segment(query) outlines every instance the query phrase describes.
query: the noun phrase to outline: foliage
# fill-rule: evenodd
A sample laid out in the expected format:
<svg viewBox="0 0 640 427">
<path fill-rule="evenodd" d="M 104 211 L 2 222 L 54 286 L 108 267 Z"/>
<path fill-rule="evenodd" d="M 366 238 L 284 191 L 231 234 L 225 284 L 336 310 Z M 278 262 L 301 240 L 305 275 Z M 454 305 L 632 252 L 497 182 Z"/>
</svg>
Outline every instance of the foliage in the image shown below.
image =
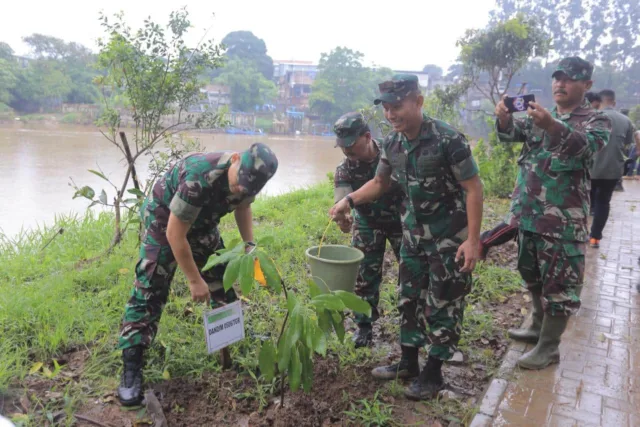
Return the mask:
<svg viewBox="0 0 640 427">
<path fill-rule="evenodd" d="M 640 65 L 640 17 L 637 0 L 586 0 L 582 1 L 564 0 L 559 2 L 555 0 L 541 0 L 533 2 L 526 0 L 498 0 L 496 9 L 492 13 L 493 22 L 514 17 L 519 13 L 525 13 L 539 18 L 540 28 L 553 36 L 553 53 L 559 57 L 580 55 L 610 66 L 617 70 L 628 71 L 635 65 Z"/>
<path fill-rule="evenodd" d="M 273 241 L 273 237 L 268 236 L 258 240 L 257 246 L 245 254 L 245 243 L 237 240 L 230 243 L 228 247 L 211 256 L 203 270 L 205 271 L 219 264 L 228 263 L 223 278 L 223 285 L 226 292 L 238 281 L 243 295 L 247 298 L 256 287 L 256 282 L 276 293 L 284 291 L 287 307 L 287 313 L 276 342 L 269 340 L 263 341 L 258 357 L 260 370 L 266 381 L 271 382 L 278 371 L 283 376 L 287 373 L 291 391 L 297 391 L 301 385 L 305 392 L 310 392 L 313 382 L 313 360 L 314 352 L 325 357 L 327 349 L 327 334 L 334 330 L 340 341 L 344 341 L 345 331 L 343 310 L 348 309 L 370 315 L 371 309 L 368 303 L 352 293 L 325 289 L 323 293 L 313 280 L 308 280 L 311 299 L 307 304 L 303 299 L 287 288 L 276 266 L 270 256 L 260 246 L 267 246 Z"/>
<path fill-rule="evenodd" d="M 379 391 L 377 391 L 371 400 L 365 399 L 359 400 L 357 406 L 355 403 L 351 403 L 351 410 L 343 412 L 347 415 L 358 425 L 361 425 L 366 427 L 381 426 L 387 426 L 394 425 L 393 406 L 380 401 Z"/>
<path fill-rule="evenodd" d="M 442 77 L 443 75 L 443 70 L 440 66 L 433 64 L 428 64 L 423 67 L 423 72 L 428 74 L 431 80 L 432 79 L 438 79 Z"/>
<path fill-rule="evenodd" d="M 423 109 L 427 115 L 444 121 L 460 129 L 462 125 L 459 111 L 461 98 L 467 91 L 471 83 L 467 80 L 463 80 L 443 88 L 437 86 L 428 97 L 425 98 Z"/>
<path fill-rule="evenodd" d="M 516 153 L 522 144 L 506 143 L 502 142 L 498 139 L 495 127 L 495 119 L 489 118 L 487 124 L 491 130 L 488 139 L 488 144 L 482 139 L 479 140 L 473 150 L 474 157 L 478 164 L 479 170 L 479 174 L 483 182 L 485 194 L 489 196 L 502 197 L 509 197 L 514 188 L 517 171 Z"/>
<path fill-rule="evenodd" d="M 322 117 L 326 122 L 333 123 L 338 117 L 347 112 L 354 111 L 370 106 L 377 95 L 377 84 L 392 76 L 393 71 L 386 68 L 366 68 L 363 64 L 364 54 L 344 47 L 337 47 L 329 53 L 322 53 L 318 68 L 318 73 L 312 85 L 312 92 L 309 98 L 310 108 Z"/>
<path fill-rule="evenodd" d="M 15 87 L 18 81 L 16 74 L 16 67 L 11 58 L 3 58 L 0 53 L 0 103 L 9 104 L 13 98 L 12 91 Z"/>
<path fill-rule="evenodd" d="M 230 88 L 232 105 L 234 109 L 242 111 L 251 111 L 256 105 L 260 105 L 271 102 L 277 97 L 277 89 L 274 83 L 263 76 L 252 62 L 248 62 L 238 59 L 230 59 L 221 70 L 221 74 L 214 81 L 214 83 L 226 85 Z"/>
<path fill-rule="evenodd" d="M 76 191 L 74 197 L 84 197 L 92 201 L 91 206 L 97 204 L 114 208 L 116 221 L 114 237 L 111 248 L 119 243 L 129 223 L 138 222 L 137 213 L 144 198 L 153 184 L 153 179 L 143 188 L 137 177 L 135 167 L 138 157 L 151 151 L 161 142 L 171 145 L 173 136 L 189 128 L 217 127 L 223 123 L 220 113 L 207 112 L 196 116 L 187 110 L 202 97 L 200 76 L 205 69 L 220 66 L 220 47 L 209 40 L 193 48 L 187 46 L 184 39 L 191 24 L 185 8 L 172 12 L 167 27 L 163 28 L 149 19 L 145 20 L 143 28 L 135 32 L 125 23 L 123 13 L 116 14 L 114 23 L 102 14 L 100 20 L 109 38 L 99 41 L 98 66 L 106 71 L 106 75 L 96 78 L 96 82 L 101 88 L 103 95 L 103 112 L 96 124 L 106 129 L 102 132 L 108 141 L 120 150 L 127 162 L 127 170 L 122 185 L 116 186 L 100 171 L 89 171 L 108 182 L 116 193 L 111 204 L 104 189 L 96 199 L 96 192 L 90 187 L 79 187 L 71 180 Z M 134 125 L 132 144 L 120 129 L 123 114 L 131 114 Z M 120 98 L 112 94 L 122 95 L 131 106 L 131 110 L 124 110 L 114 105 Z M 128 216 L 123 220 L 120 208 L 128 208 Z M 130 176 L 133 181 L 134 187 L 127 189 Z M 162 170 L 168 162 L 158 167 Z"/>
<path fill-rule="evenodd" d="M 266 80 L 271 80 L 273 77 L 274 67 L 272 58 L 267 53 L 265 41 L 257 37 L 250 31 L 233 31 L 228 34 L 221 40 L 226 49 L 226 57 L 230 60 L 236 59 L 245 64 L 250 64 L 259 71 Z"/>
<path fill-rule="evenodd" d="M 495 105 L 507 91 L 514 76 L 527 62 L 532 57 L 546 54 L 549 48 L 550 40 L 546 33 L 542 31 L 536 18 L 526 16 L 519 14 L 514 18 L 497 23 L 486 29 L 480 30 L 467 30 L 465 34 L 456 44 L 461 48 L 459 60 L 463 65 L 465 77 L 488 99 Z"/>
</svg>

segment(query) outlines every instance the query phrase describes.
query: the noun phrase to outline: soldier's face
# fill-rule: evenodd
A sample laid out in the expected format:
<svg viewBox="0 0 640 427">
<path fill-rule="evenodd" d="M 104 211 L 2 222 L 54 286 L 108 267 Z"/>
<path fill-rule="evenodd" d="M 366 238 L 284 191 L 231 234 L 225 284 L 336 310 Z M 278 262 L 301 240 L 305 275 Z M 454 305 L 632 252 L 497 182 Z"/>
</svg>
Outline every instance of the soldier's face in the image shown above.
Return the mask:
<svg viewBox="0 0 640 427">
<path fill-rule="evenodd" d="M 246 189 L 237 182 L 239 182 L 238 177 L 240 164 L 241 162 L 240 157 L 237 153 L 232 157 L 232 161 L 227 173 L 228 175 L 229 188 L 232 194 L 240 194 L 246 192 Z"/>
<path fill-rule="evenodd" d="M 558 73 L 553 79 L 552 87 L 554 99 L 555 102 L 560 105 L 571 105 L 580 104 L 584 98 L 585 93 L 592 87 L 592 81 L 577 80 L 573 80 L 563 73 Z"/>
<path fill-rule="evenodd" d="M 383 103 L 384 115 L 385 117 L 393 127 L 394 131 L 403 133 L 409 131 L 414 130 L 416 126 L 420 126 L 422 119 L 422 96 L 415 97 L 409 96 L 399 102 L 393 103 Z"/>
<path fill-rule="evenodd" d="M 367 146 L 371 135 L 368 131 L 366 134 L 357 138 L 354 144 L 349 147 L 342 147 L 342 150 L 345 156 L 350 160 L 367 160 L 365 159 L 367 152 L 368 147 Z"/>
</svg>

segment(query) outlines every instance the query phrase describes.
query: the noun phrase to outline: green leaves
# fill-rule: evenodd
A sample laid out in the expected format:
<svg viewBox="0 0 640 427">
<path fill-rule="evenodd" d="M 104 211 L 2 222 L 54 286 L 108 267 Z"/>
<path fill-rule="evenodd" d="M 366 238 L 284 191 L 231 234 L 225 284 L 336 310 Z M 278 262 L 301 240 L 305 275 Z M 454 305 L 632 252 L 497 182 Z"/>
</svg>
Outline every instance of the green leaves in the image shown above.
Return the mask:
<svg viewBox="0 0 640 427">
<path fill-rule="evenodd" d="M 252 255 L 244 255 L 241 260 L 240 269 L 240 286 L 243 294 L 248 295 L 251 291 L 253 287 L 254 281 L 254 259 Z"/>
<path fill-rule="evenodd" d="M 96 175 L 106 181 L 109 181 L 107 177 L 102 173 L 94 170 L 89 170 L 87 171 L 95 175 Z"/>
<path fill-rule="evenodd" d="M 341 311 L 345 309 L 345 305 L 341 298 L 334 294 L 319 294 L 310 302 L 319 308 L 325 308 L 331 310 L 337 311 Z"/>
<path fill-rule="evenodd" d="M 265 253 L 261 251 L 257 251 L 256 254 L 263 272 L 269 288 L 276 292 L 280 292 L 281 286 L 281 278 L 274 263 Z"/>
<path fill-rule="evenodd" d="M 289 381 L 290 389 L 294 392 L 298 390 L 301 384 L 302 372 L 302 364 L 299 353 L 298 346 L 294 346 L 291 350 L 291 355 L 289 369 Z"/>
<path fill-rule="evenodd" d="M 140 190 L 136 188 L 131 188 L 127 190 L 128 193 L 133 194 L 137 196 L 142 198 L 146 197 L 144 193 Z"/>
<path fill-rule="evenodd" d="M 338 290 L 333 293 L 340 298 L 346 307 L 355 312 L 361 313 L 367 316 L 371 316 L 371 307 L 369 303 L 356 295 L 352 293 Z"/>
<path fill-rule="evenodd" d="M 271 340 L 269 340 L 264 342 L 259 353 L 259 365 L 261 373 L 264 377 L 267 382 L 270 382 L 273 378 L 275 374 L 276 354 L 276 350 Z"/>
<path fill-rule="evenodd" d="M 95 192 L 92 188 L 88 186 L 84 186 L 76 191 L 73 197 L 73 199 L 77 198 L 78 197 L 83 197 L 91 200 L 95 197 Z"/>
<path fill-rule="evenodd" d="M 210 269 L 219 264 L 223 264 L 228 262 L 242 254 L 244 247 L 244 243 L 239 244 L 230 251 L 225 252 L 221 255 L 214 254 L 210 257 L 205 265 L 202 269 L 202 271 L 206 271 Z"/>
<path fill-rule="evenodd" d="M 223 286 L 226 293 L 233 285 L 237 279 L 240 271 L 241 262 L 241 258 L 238 257 L 230 261 L 225 271 L 223 278 Z"/>
</svg>

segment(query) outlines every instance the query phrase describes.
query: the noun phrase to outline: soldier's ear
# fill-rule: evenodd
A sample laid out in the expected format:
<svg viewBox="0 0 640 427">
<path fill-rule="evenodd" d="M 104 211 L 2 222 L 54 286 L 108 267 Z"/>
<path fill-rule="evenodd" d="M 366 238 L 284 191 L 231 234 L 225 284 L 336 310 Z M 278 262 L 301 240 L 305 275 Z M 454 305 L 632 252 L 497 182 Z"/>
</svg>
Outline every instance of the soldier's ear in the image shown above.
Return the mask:
<svg viewBox="0 0 640 427">
<path fill-rule="evenodd" d="M 589 80 L 585 81 L 585 88 L 587 91 L 591 89 L 593 85 L 593 81 L 592 80 Z"/>
</svg>

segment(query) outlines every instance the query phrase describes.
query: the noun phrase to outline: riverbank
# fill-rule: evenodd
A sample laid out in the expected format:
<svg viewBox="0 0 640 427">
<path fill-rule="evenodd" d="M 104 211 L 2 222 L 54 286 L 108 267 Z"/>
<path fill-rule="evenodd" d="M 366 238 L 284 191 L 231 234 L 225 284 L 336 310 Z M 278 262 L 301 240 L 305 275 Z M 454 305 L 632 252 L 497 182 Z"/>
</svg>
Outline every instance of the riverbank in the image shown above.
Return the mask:
<svg viewBox="0 0 640 427">
<path fill-rule="evenodd" d="M 176 276 L 156 341 L 148 353 L 145 378 L 160 393 L 163 409 L 171 425 L 236 425 L 251 419 L 250 424 L 313 425 L 340 425 L 350 418 L 378 423 L 469 420 L 475 409 L 475 403 L 506 349 L 504 330 L 521 322 L 520 306 L 524 305 L 516 272 L 488 262 L 480 265 L 475 276 L 475 288 L 467 308 L 461 348 L 466 360 L 446 366 L 445 372 L 456 397 L 439 403 L 412 403 L 402 397 L 402 383 L 373 383 L 367 375 L 372 367 L 397 355 L 398 318 L 396 304 L 397 263 L 388 253 L 381 299 L 382 318 L 376 325 L 376 347 L 355 350 L 349 339 L 342 345 L 332 335 L 326 360 L 317 361 L 313 393 L 287 393 L 286 406 L 276 411 L 277 383 L 268 384 L 256 377 L 258 338 L 271 335 L 281 325 L 284 308 L 282 299 L 257 290 L 245 304 L 247 339 L 231 347 L 235 368 L 222 373 L 217 355 L 207 355 L 202 326 L 202 305 L 192 303 L 181 272 Z M 0 242 L 0 328 L 3 332 L 0 349 L 0 413 L 9 414 L 26 425 L 43 425 L 49 415 L 69 425 L 75 412 L 118 425 L 124 425 L 124 419 L 143 420 L 145 413 L 121 411 L 113 393 L 119 380 L 120 354 L 115 348 L 120 320 L 130 291 L 137 257 L 137 237 L 132 231 L 112 255 L 79 270 L 77 262 L 98 255 L 108 246 L 112 233 L 111 215 L 104 214 L 60 219 L 49 229 L 23 234 L 14 243 Z M 331 185 L 327 182 L 280 196 L 258 199 L 254 205 L 255 237 L 273 235 L 275 239 L 268 249 L 288 285 L 305 295 L 307 271 L 304 249 L 318 243 L 327 222 L 327 212 L 332 203 Z M 487 201 L 485 227 L 491 226 L 507 207 L 506 201 Z M 325 243 L 348 244 L 350 238 L 331 226 Z M 220 230 L 226 240 L 238 236 L 231 216 L 224 219 Z M 60 226 L 65 229 L 43 251 L 42 247 Z M 512 258 L 508 249 L 497 254 L 505 264 Z"/>
</svg>

